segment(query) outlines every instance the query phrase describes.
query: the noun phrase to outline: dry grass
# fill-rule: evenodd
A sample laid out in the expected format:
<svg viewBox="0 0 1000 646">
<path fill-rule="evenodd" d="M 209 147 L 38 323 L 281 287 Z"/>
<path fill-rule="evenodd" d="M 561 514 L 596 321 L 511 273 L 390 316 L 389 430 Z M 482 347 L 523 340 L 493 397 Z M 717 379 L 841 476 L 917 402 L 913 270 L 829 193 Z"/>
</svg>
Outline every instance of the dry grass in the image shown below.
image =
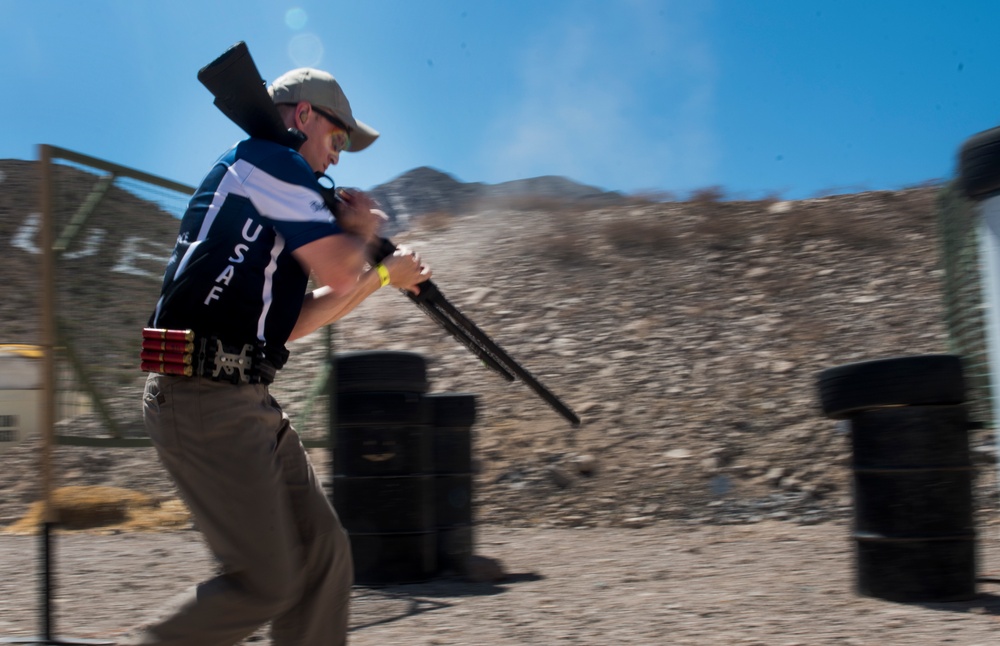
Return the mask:
<svg viewBox="0 0 1000 646">
<path fill-rule="evenodd" d="M 432 232 L 439 232 L 448 230 L 454 222 L 455 214 L 448 211 L 439 210 L 420 215 L 415 222 L 423 231 Z"/>
<path fill-rule="evenodd" d="M 632 193 L 629 197 L 635 200 L 639 203 L 649 204 L 658 203 L 674 202 L 679 201 L 675 192 L 657 189 L 642 189 Z"/>
<path fill-rule="evenodd" d="M 721 187 L 708 187 L 693 192 L 686 208 L 678 212 L 678 203 L 639 204 L 606 208 L 607 221 L 597 228 L 580 225 L 595 210 L 582 202 L 562 202 L 541 198 L 519 198 L 520 208 L 546 213 L 549 219 L 548 235 L 537 238 L 533 251 L 549 259 L 580 266 L 596 261 L 607 262 L 609 249 L 625 257 L 651 257 L 709 250 L 729 255 L 741 253 L 754 245 L 753 240 L 764 237 L 795 251 L 812 242 L 834 243 L 864 253 L 887 253 L 900 246 L 903 235 L 933 235 L 933 219 L 915 196 L 890 192 L 878 193 L 862 207 L 845 199 L 839 209 L 831 209 L 826 200 L 786 201 L 783 209 L 772 209 L 777 200 L 774 196 L 752 201 L 724 201 L 725 193 Z M 677 214 L 687 217 L 678 221 Z"/>
<path fill-rule="evenodd" d="M 742 249 L 747 246 L 752 231 L 755 227 L 755 221 L 749 218 L 746 211 L 731 204 L 718 202 L 703 201 L 698 203 L 700 207 L 698 213 L 700 217 L 694 228 L 694 239 L 700 242 L 709 249 L 719 251 L 734 251 Z"/>
<path fill-rule="evenodd" d="M 888 233 L 884 224 L 877 220 L 878 214 L 873 215 L 855 212 L 822 213 L 806 210 L 793 210 L 776 218 L 774 229 L 777 234 L 790 242 L 811 239 L 830 239 L 844 244 L 849 247 L 861 250 L 884 250 L 892 248 L 896 243 L 894 234 Z"/>
<path fill-rule="evenodd" d="M 589 203 L 585 200 L 578 200 L 537 195 L 520 195 L 508 197 L 491 199 L 491 204 L 502 208 L 524 212 L 538 212 L 563 215 L 572 215 L 582 213 L 594 208 L 594 205 Z"/>
<path fill-rule="evenodd" d="M 680 244 L 675 228 L 663 220 L 654 221 L 626 220 L 608 223 L 602 227 L 602 235 L 616 250 L 627 253 L 655 256 L 675 250 Z"/>
<path fill-rule="evenodd" d="M 726 192 L 724 188 L 716 185 L 696 189 L 691 191 L 688 201 L 697 204 L 712 204 L 720 202 L 724 200 L 726 196 Z"/>
<path fill-rule="evenodd" d="M 92 529 L 134 531 L 160 531 L 171 528 L 178 529 L 189 527 L 190 515 L 183 503 L 176 499 L 161 501 L 142 493 L 121 488 L 102 486 L 69 486 L 56 489 L 53 493 L 52 500 L 60 529 L 71 530 L 87 530 Z M 25 516 L 2 531 L 8 534 L 37 534 L 45 518 L 45 503 L 40 501 L 31 505 Z"/>
<path fill-rule="evenodd" d="M 574 227 L 569 227 L 555 230 L 547 236 L 539 237 L 535 243 L 535 249 L 538 254 L 554 261 L 576 266 L 588 265 L 592 260 L 593 245 L 590 239 Z"/>
</svg>

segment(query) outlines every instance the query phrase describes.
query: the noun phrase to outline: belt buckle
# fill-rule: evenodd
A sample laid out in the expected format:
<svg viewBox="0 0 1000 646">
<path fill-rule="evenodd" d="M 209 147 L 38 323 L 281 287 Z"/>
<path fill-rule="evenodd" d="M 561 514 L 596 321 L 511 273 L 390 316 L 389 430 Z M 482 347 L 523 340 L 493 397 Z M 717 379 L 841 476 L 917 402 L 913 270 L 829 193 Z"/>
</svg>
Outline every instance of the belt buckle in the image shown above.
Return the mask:
<svg viewBox="0 0 1000 646">
<path fill-rule="evenodd" d="M 212 379 L 219 379 L 223 373 L 235 384 L 250 382 L 250 373 L 252 366 L 252 353 L 255 347 L 250 344 L 244 344 L 239 354 L 226 352 L 221 340 L 215 339 L 216 346 L 213 357 L 214 363 L 212 374 Z"/>
</svg>

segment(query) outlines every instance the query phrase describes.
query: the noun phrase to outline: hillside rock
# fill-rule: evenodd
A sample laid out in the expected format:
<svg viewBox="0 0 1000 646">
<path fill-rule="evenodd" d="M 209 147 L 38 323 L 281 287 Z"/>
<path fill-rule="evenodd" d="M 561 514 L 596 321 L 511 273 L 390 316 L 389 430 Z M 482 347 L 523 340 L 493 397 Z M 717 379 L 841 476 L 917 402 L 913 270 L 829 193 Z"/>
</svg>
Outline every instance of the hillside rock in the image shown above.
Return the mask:
<svg viewBox="0 0 1000 646">
<path fill-rule="evenodd" d="M 374 187 L 370 192 L 390 217 L 395 232 L 406 228 L 411 218 L 438 210 L 449 212 L 463 212 L 473 200 L 476 193 L 475 186 L 462 183 L 450 175 L 429 167 L 418 167 L 384 184 Z"/>
<path fill-rule="evenodd" d="M 555 200 L 563 203 L 584 201 L 591 205 L 622 203 L 625 199 L 623 195 L 580 184 L 564 177 L 547 176 L 511 181 L 493 185 L 478 183 L 465 183 L 446 173 L 429 167 L 419 167 L 371 189 L 371 193 L 390 217 L 392 234 L 409 228 L 412 218 L 433 213 L 454 213 L 473 212 L 514 205 L 523 200 Z"/>
</svg>

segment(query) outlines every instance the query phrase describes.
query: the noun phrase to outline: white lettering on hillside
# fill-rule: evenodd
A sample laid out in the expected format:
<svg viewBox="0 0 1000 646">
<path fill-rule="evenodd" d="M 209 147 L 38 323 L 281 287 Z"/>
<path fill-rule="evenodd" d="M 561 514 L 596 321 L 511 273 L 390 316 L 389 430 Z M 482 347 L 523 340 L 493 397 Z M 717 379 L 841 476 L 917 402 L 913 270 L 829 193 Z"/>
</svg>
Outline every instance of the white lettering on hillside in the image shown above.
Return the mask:
<svg viewBox="0 0 1000 646">
<path fill-rule="evenodd" d="M 131 236 L 123 239 L 111 271 L 160 280 L 163 270 L 171 251 L 168 247 L 139 236 Z M 41 254 L 41 248 L 37 241 L 41 226 L 41 216 L 36 212 L 27 216 L 12 237 L 10 244 L 14 247 L 35 255 Z M 85 233 L 85 238 L 80 248 L 64 253 L 60 256 L 60 260 L 74 260 L 99 255 L 106 242 L 107 231 L 96 228 Z M 144 263 L 146 267 L 141 267 L 138 263 Z"/>
<path fill-rule="evenodd" d="M 163 268 L 170 254 L 170 250 L 162 245 L 137 236 L 131 236 L 126 238 L 121 247 L 116 264 L 112 267 L 111 271 L 137 276 L 153 278 L 158 280 L 162 278 Z M 138 262 L 150 263 L 147 269 L 139 267 Z M 143 251 L 142 247 L 153 247 L 154 251 Z"/>
<path fill-rule="evenodd" d="M 102 229 L 94 229 L 89 234 L 80 249 L 70 252 L 65 252 L 59 257 L 63 259 L 72 260 L 92 256 L 97 254 L 107 232 Z"/>
<path fill-rule="evenodd" d="M 40 215 L 36 213 L 28 215 L 11 240 L 11 245 L 32 254 L 40 254 L 41 249 L 34 243 L 40 229 Z"/>
</svg>

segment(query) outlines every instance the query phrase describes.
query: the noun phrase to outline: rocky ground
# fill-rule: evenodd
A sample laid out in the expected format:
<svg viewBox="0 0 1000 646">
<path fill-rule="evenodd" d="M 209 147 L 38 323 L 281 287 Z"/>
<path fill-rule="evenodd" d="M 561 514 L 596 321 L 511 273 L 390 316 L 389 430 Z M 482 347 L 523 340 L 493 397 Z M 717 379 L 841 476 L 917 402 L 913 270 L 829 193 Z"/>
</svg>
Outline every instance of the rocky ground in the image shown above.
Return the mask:
<svg viewBox="0 0 1000 646">
<path fill-rule="evenodd" d="M 780 520 L 746 525 L 696 525 L 664 521 L 639 529 L 597 528 L 586 530 L 482 526 L 479 533 L 479 551 L 503 562 L 509 574 L 503 581 L 472 582 L 445 576 L 423 584 L 354 588 L 350 640 L 353 646 L 605 645 L 660 646 L 664 644 L 739 646 L 988 646 L 995 643 L 1000 613 L 1000 586 L 982 583 L 975 599 L 952 602 L 898 603 L 855 594 L 849 529 L 836 522 L 802 526 Z M 212 573 L 213 565 L 194 531 L 165 533 L 71 534 L 58 536 L 58 592 L 54 606 L 56 634 L 76 638 L 103 638 L 152 618 L 161 602 Z M 0 637 L 39 634 L 35 571 L 26 556 L 38 550 L 33 536 L 0 536 Z M 1000 567 L 1000 545 L 995 526 L 984 533 L 981 550 L 984 567 Z M 264 629 L 243 643 L 269 643 Z"/>
<path fill-rule="evenodd" d="M 945 627 L 955 618 L 978 625 L 953 643 L 985 643 L 995 622 L 992 596 L 982 611 L 949 612 L 872 604 L 849 593 L 850 450 L 848 428 L 819 415 L 814 378 L 823 368 L 864 359 L 948 351 L 935 220 L 937 188 L 920 188 L 782 202 L 721 202 L 707 193 L 694 201 L 587 207 L 540 199 L 467 214 L 432 212 L 416 219 L 395 241 L 414 245 L 434 268 L 434 279 L 446 296 L 585 419 L 576 430 L 521 384 L 508 384 L 485 368 L 406 299 L 385 289 L 336 326 L 333 337 L 337 350 L 400 349 L 426 356 L 432 392 L 475 392 L 480 405 L 473 433 L 476 460 L 475 515 L 488 551 L 503 559 L 514 573 L 550 569 L 546 582 L 512 583 L 502 595 L 453 589 L 445 594 L 456 633 L 434 632 L 419 612 L 403 623 L 431 643 L 482 643 L 462 631 L 481 628 L 479 603 L 492 599 L 497 643 L 606 643 L 664 643 L 641 631 L 618 635 L 612 614 L 629 613 L 604 590 L 640 595 L 635 603 L 657 629 L 678 635 L 678 643 L 904 643 L 904 636 L 872 640 L 864 627 L 873 622 L 925 631 L 907 643 L 947 643 Z M 149 449 L 58 447 L 55 456 L 59 483 L 116 485 L 170 498 L 172 491 Z M 310 390 L 327 356 L 321 334 L 294 344 L 292 360 L 275 389 L 306 438 L 321 439 L 327 432 L 320 401 L 309 399 Z M 0 456 L 0 524 L 12 524 L 37 497 L 37 442 L 29 441 Z M 985 428 L 971 437 L 977 467 L 976 515 L 986 537 L 995 534 L 997 494 L 994 436 Z M 810 629 L 821 610 L 802 601 L 814 593 L 843 603 L 828 621 L 859 614 L 866 620 L 845 629 Z M 713 562 L 710 608 L 686 597 Z M 767 611 L 750 595 L 780 588 L 789 593 Z M 439 594 L 421 587 L 405 600 L 411 611 Z M 572 594 L 585 594 L 586 620 L 575 621 Z M 312 449 L 317 468 L 330 477 L 326 450 Z M 619 583 L 583 580 L 596 559 L 598 571 Z M 529 628 L 518 628 L 523 604 L 531 605 Z M 788 620 L 799 628 L 777 628 Z"/>
</svg>

